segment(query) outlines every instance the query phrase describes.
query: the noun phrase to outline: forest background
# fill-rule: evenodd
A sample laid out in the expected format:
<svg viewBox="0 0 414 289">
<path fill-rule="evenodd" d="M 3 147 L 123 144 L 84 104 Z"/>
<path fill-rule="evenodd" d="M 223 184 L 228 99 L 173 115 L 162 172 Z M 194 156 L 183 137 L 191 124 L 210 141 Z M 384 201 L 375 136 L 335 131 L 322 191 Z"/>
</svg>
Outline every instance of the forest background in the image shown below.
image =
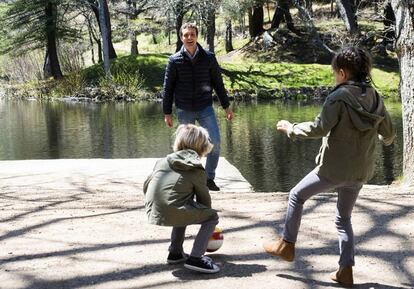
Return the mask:
<svg viewBox="0 0 414 289">
<path fill-rule="evenodd" d="M 164 71 L 168 56 L 178 50 L 182 45 L 178 32 L 182 22 L 193 21 L 200 27 L 199 40 L 204 47 L 217 54 L 229 94 L 237 100 L 256 99 L 323 99 L 333 84 L 332 74 L 329 63 L 334 52 L 341 47 L 352 44 L 361 46 L 370 51 L 374 59 L 373 81 L 375 85 L 383 96 L 401 102 L 403 110 L 404 158 L 404 182 L 414 184 L 414 96 L 413 47 L 414 5 L 412 0 L 390 1 L 337 0 L 333 1 L 291 0 L 268 1 L 258 0 L 215 0 L 211 1 L 163 0 L 118 0 L 114 1 L 98 0 L 34 0 L 0 1 L 0 61 L 1 93 L 4 97 L 45 99 L 67 97 L 100 101 L 111 100 L 127 100 L 160 99 Z"/>
</svg>

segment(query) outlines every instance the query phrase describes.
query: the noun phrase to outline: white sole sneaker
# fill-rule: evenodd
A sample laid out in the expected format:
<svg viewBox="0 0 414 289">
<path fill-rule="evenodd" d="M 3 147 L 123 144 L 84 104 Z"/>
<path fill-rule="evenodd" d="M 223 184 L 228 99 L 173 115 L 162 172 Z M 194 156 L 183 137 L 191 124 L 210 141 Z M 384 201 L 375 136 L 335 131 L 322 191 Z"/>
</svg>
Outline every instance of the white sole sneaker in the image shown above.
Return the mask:
<svg viewBox="0 0 414 289">
<path fill-rule="evenodd" d="M 191 270 L 203 273 L 207 273 L 211 274 L 216 273 L 220 271 L 220 268 L 216 265 L 214 264 L 212 269 L 209 269 L 203 268 L 188 264 L 184 264 L 184 267 Z"/>
</svg>

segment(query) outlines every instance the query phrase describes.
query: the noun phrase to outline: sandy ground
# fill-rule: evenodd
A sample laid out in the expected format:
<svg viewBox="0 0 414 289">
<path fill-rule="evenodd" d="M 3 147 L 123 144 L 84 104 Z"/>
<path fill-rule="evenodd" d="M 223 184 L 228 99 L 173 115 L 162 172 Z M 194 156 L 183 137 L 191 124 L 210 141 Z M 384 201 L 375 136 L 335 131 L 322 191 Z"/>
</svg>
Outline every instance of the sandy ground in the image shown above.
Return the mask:
<svg viewBox="0 0 414 289">
<path fill-rule="evenodd" d="M 220 225 L 224 232 L 224 244 L 220 250 L 210 255 L 221 267 L 221 272 L 213 275 L 205 275 L 192 272 L 179 265 L 166 265 L 170 228 L 153 226 L 147 223 L 143 205 L 142 183 L 152 167 L 152 162 L 120 160 L 77 160 L 67 161 L 57 160 L 53 161 L 32 161 L 0 162 L 0 288 L 169 288 L 273 288 L 339 288 L 329 280 L 329 273 L 337 268 L 338 252 L 334 218 L 336 195 L 328 192 L 309 200 L 305 205 L 304 216 L 298 241 L 295 262 L 287 263 L 266 255 L 262 249 L 262 241 L 274 239 L 281 228 L 287 202 L 287 192 L 256 193 L 245 190 L 239 177 L 234 179 L 242 192 L 231 190 L 232 177 L 218 182 L 227 188 L 222 192 L 212 193 L 213 206 L 219 210 Z M 355 288 L 414 288 L 414 188 L 394 186 L 365 186 L 354 210 L 353 221 L 356 238 L 356 264 L 354 268 Z M 186 251 L 190 250 L 198 226 L 190 226 L 187 231 Z"/>
</svg>

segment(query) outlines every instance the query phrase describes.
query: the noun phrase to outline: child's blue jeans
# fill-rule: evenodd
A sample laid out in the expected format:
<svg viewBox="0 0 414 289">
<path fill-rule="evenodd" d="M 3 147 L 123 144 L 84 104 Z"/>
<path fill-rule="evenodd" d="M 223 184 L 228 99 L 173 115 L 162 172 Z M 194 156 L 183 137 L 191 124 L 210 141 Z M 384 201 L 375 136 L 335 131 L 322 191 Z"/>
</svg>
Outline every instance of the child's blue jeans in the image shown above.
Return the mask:
<svg viewBox="0 0 414 289">
<path fill-rule="evenodd" d="M 208 243 L 209 237 L 213 234 L 215 227 L 218 223 L 218 216 L 219 215 L 215 214 L 205 221 L 201 223 L 200 222 L 201 226 L 197 235 L 194 241 L 193 247 L 190 255 L 194 257 L 201 257 L 206 251 Z M 186 226 L 182 227 L 173 227 L 171 235 L 171 243 L 169 249 L 170 252 L 175 253 L 179 253 L 183 252 L 183 245 L 185 234 Z"/>
<path fill-rule="evenodd" d="M 348 182 L 336 183 L 317 175 L 313 170 L 299 182 L 290 192 L 288 205 L 283 235 L 283 239 L 289 242 L 295 243 L 296 242 L 302 216 L 303 204 L 311 197 L 321 192 L 327 191 L 332 189 L 336 189 L 338 194 L 335 223 L 338 232 L 340 255 L 339 266 L 354 266 L 354 236 L 351 221 L 351 214 L 360 190 L 363 184 L 359 182 Z"/>
</svg>

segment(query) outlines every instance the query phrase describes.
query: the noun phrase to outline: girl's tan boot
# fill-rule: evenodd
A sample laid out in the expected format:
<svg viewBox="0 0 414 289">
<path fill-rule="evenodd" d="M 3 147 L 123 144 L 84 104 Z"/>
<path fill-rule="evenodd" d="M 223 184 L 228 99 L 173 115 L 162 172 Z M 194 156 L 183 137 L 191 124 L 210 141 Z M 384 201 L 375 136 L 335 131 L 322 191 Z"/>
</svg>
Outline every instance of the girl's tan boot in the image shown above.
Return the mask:
<svg viewBox="0 0 414 289">
<path fill-rule="evenodd" d="M 352 266 L 347 266 L 343 267 L 339 267 L 339 269 L 331 274 L 331 279 L 336 282 L 337 282 L 345 286 L 346 287 L 352 287 L 354 283 L 353 280 L 353 275 Z"/>
<path fill-rule="evenodd" d="M 295 245 L 296 244 L 287 242 L 281 238 L 278 241 L 274 242 L 268 242 L 264 244 L 263 245 L 264 250 L 269 254 L 275 256 L 277 256 L 281 258 L 286 261 L 292 262 L 294 260 L 295 252 Z"/>
</svg>

